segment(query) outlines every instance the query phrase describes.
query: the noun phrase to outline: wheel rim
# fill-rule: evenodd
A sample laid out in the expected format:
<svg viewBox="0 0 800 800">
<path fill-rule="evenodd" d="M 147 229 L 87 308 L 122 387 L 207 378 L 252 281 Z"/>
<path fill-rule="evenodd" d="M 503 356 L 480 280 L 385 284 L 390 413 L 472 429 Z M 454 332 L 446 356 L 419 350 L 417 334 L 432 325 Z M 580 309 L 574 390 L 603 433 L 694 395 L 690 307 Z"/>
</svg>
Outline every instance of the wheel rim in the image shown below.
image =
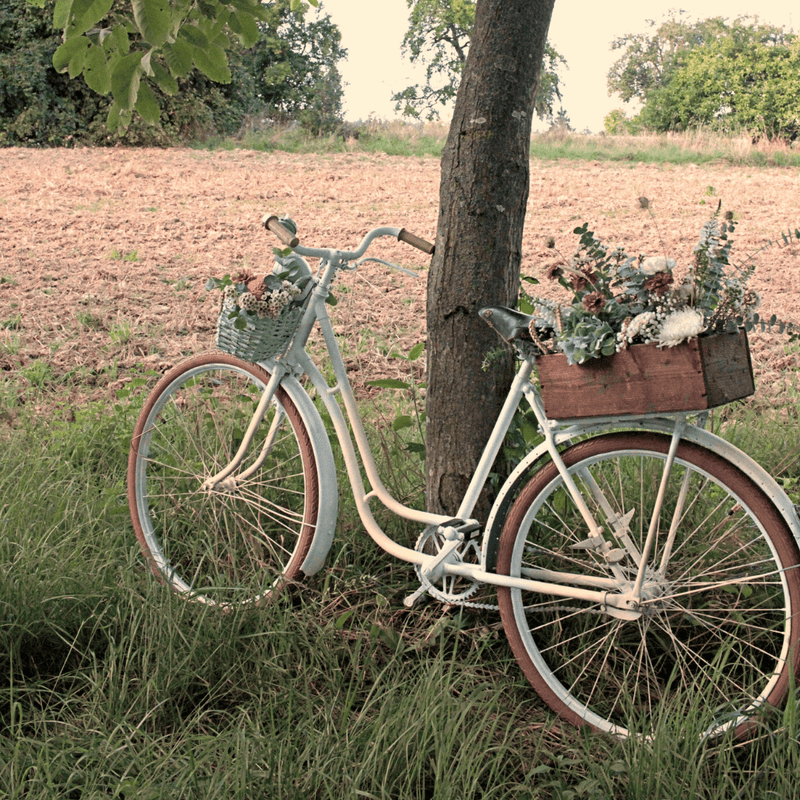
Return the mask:
<svg viewBox="0 0 800 800">
<path fill-rule="evenodd" d="M 312 537 L 317 505 L 307 491 L 307 478 L 314 466 L 306 434 L 292 403 L 280 390 L 259 427 L 244 462 L 224 484 L 213 489 L 203 488 L 204 481 L 219 472 L 234 456 L 267 381 L 253 369 L 218 363 L 205 363 L 183 371 L 162 391 L 137 427 L 135 470 L 135 521 L 144 548 L 153 567 L 175 590 L 194 600 L 224 607 L 263 600 L 297 573 Z M 257 457 L 269 437 L 268 457 L 259 465 Z"/>
<path fill-rule="evenodd" d="M 588 603 L 557 602 L 512 591 L 503 593 L 519 639 L 516 650 L 524 650 L 535 687 L 544 689 L 549 703 L 575 720 L 583 720 L 598 729 L 627 736 L 629 720 L 639 718 L 641 725 L 651 724 L 663 698 L 674 694 L 678 704 L 702 698 L 710 712 L 707 736 L 745 726 L 758 707 L 782 694 L 791 637 L 787 618 L 790 593 L 786 574 L 775 570 L 781 556 L 753 510 L 709 472 L 679 458 L 671 483 L 667 510 L 687 469 L 691 472 L 688 498 L 665 575 L 658 574 L 659 547 L 666 537 L 660 537 L 644 587 L 643 615 L 633 622 L 614 619 Z M 597 553 L 572 549 L 568 546 L 584 538 L 586 527 L 567 498 L 562 480 L 553 467 L 550 479 L 540 487 L 518 526 L 529 535 L 516 537 L 508 568 L 513 576 L 530 566 L 608 576 L 608 562 Z M 590 493 L 580 474 L 589 470 L 620 517 L 634 508 L 631 535 L 641 549 L 650 515 L 641 513 L 655 493 L 666 453 L 629 450 L 622 461 L 619 453 L 600 453 L 569 468 L 585 497 Z M 589 505 L 601 525 L 608 522 L 595 505 Z M 664 511 L 660 525 L 670 528 Z"/>
</svg>

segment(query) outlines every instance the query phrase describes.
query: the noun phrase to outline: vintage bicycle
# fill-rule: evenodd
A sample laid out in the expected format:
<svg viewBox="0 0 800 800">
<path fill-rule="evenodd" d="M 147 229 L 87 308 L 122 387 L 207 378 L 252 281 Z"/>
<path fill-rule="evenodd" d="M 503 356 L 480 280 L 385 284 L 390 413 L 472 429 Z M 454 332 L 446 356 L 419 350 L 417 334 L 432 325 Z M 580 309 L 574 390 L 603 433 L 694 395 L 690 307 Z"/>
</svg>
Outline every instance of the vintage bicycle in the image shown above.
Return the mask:
<svg viewBox="0 0 800 800">
<path fill-rule="evenodd" d="M 786 699 L 798 664 L 800 628 L 800 518 L 778 483 L 746 454 L 704 428 L 707 408 L 562 419 L 547 411 L 534 376 L 539 352 L 527 333 L 532 317 L 506 308 L 485 309 L 482 314 L 517 352 L 518 371 L 455 519 L 411 508 L 394 499 L 380 480 L 325 303 L 335 276 L 371 260 L 395 266 L 365 254 L 377 238 L 393 237 L 431 253 L 433 246 L 403 229 L 383 226 L 370 231 L 355 250 L 303 247 L 289 224 L 269 215 L 263 222 L 292 252 L 277 260 L 303 278 L 304 292 L 276 318 L 234 329 L 226 312 L 220 314 L 218 344 L 227 351 L 195 356 L 164 374 L 147 399 L 133 433 L 128 468 L 128 494 L 133 525 L 144 555 L 157 577 L 188 599 L 222 608 L 266 602 L 287 585 L 322 569 L 337 523 L 338 479 L 328 432 L 319 410 L 324 407 L 338 439 L 356 506 L 367 533 L 386 552 L 413 565 L 419 585 L 405 601 L 410 606 L 424 594 L 450 604 L 471 604 L 479 587 L 495 587 L 504 630 L 524 674 L 545 702 L 567 721 L 619 736 L 644 731 L 660 713 L 678 713 L 685 697 L 699 697 L 710 718 L 704 735 L 744 734 Z M 520 404 L 532 408 L 543 440 L 524 457 L 503 485 L 485 522 L 473 518 L 476 503 Z M 414 548 L 394 542 L 377 523 L 370 506 L 375 501 L 422 528 Z M 318 325 L 329 360 L 326 380 L 305 349 L 314 327 Z"/>
</svg>

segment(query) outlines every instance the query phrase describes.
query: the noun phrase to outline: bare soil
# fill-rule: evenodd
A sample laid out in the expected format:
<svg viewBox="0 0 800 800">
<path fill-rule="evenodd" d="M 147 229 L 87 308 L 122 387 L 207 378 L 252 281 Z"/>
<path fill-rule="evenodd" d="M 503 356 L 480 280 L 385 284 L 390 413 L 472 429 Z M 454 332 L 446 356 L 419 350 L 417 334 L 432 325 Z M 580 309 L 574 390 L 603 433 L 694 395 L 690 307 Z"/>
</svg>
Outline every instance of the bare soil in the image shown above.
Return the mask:
<svg viewBox="0 0 800 800">
<path fill-rule="evenodd" d="M 163 371 L 187 355 L 212 349 L 218 298 L 204 289 L 207 278 L 241 270 L 271 270 L 273 242 L 259 225 L 267 210 L 295 218 L 303 243 L 320 246 L 354 246 L 369 229 L 380 224 L 403 226 L 433 241 L 438 214 L 439 164 L 437 159 L 363 154 L 296 155 L 279 152 L 107 149 L 36 150 L 0 149 L 0 372 L 24 388 L 33 362 L 45 362 L 55 383 L 72 387 L 72 403 L 111 392 L 125 383 L 136 368 Z M 800 226 L 800 174 L 793 169 L 716 166 L 684 166 L 534 161 L 523 249 L 523 273 L 536 276 L 552 254 L 545 242 L 552 235 L 561 254 L 570 255 L 577 242 L 572 230 L 585 221 L 609 244 L 623 243 L 630 253 L 663 254 L 688 264 L 702 224 L 720 201 L 739 218 L 735 252 L 741 260 L 783 230 Z M 406 352 L 425 336 L 425 256 L 409 247 L 385 239 L 374 254 L 424 272 L 416 280 L 372 263 L 342 278 L 336 289 L 340 302 L 332 312 L 358 387 L 367 379 L 397 374 L 403 362 L 389 357 L 395 349 Z M 751 284 L 763 297 L 762 311 L 784 317 L 800 318 L 800 246 L 772 247 L 756 257 L 758 268 Z M 788 375 L 800 366 L 796 348 L 787 348 L 783 338 L 756 335 L 753 344 L 761 386 L 779 394 L 788 388 Z M 650 198 L 651 211 L 641 209 L 640 196 Z"/>
</svg>

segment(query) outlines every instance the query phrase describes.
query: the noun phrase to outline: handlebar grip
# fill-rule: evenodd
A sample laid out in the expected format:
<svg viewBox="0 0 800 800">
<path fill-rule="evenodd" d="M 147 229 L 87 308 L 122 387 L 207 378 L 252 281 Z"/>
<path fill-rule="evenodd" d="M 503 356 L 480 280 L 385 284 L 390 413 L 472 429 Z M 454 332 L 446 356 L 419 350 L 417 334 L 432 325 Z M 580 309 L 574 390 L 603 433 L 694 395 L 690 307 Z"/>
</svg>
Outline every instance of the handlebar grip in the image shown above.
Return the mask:
<svg viewBox="0 0 800 800">
<path fill-rule="evenodd" d="M 266 215 L 263 220 L 264 227 L 276 235 L 281 242 L 291 248 L 295 248 L 299 243 L 299 238 L 281 223 L 279 218 L 275 215 Z"/>
<path fill-rule="evenodd" d="M 407 243 L 429 255 L 433 255 L 435 249 L 435 245 L 411 233 L 404 228 L 403 227 L 398 235 L 398 240 Z"/>
</svg>

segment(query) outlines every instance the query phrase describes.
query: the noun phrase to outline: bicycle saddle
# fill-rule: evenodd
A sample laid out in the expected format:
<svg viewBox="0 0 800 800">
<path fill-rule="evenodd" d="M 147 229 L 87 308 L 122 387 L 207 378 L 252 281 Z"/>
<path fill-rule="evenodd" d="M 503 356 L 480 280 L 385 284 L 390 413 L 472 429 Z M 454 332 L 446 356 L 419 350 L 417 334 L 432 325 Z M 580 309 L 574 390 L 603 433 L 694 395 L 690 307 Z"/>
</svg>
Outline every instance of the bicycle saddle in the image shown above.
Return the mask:
<svg viewBox="0 0 800 800">
<path fill-rule="evenodd" d="M 503 339 L 508 342 L 518 339 L 532 341 L 529 331 L 529 326 L 534 320 L 533 316 L 505 307 L 485 307 L 478 312 L 480 317 Z"/>
</svg>

